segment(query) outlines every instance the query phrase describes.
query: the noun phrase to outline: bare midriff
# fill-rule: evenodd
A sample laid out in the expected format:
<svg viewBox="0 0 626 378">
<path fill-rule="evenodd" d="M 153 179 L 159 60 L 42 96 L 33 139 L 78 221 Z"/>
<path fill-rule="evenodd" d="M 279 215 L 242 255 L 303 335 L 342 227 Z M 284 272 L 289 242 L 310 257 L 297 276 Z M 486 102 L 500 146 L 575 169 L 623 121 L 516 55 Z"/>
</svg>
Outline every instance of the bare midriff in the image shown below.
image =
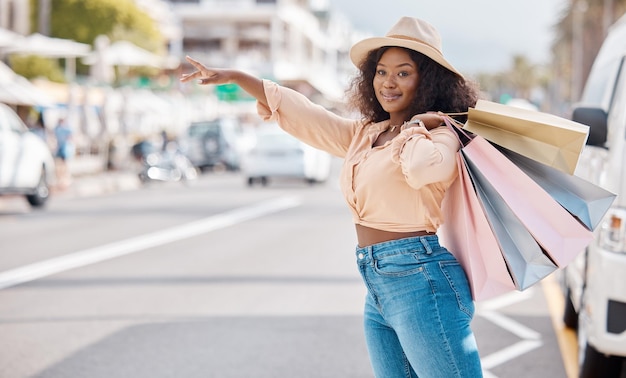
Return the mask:
<svg viewBox="0 0 626 378">
<path fill-rule="evenodd" d="M 436 233 L 421 230 L 423 231 L 399 232 L 394 232 L 381 230 L 368 227 L 362 225 L 356 224 L 356 230 L 359 248 L 383 242 L 405 238 L 411 237 L 433 235 Z"/>
</svg>

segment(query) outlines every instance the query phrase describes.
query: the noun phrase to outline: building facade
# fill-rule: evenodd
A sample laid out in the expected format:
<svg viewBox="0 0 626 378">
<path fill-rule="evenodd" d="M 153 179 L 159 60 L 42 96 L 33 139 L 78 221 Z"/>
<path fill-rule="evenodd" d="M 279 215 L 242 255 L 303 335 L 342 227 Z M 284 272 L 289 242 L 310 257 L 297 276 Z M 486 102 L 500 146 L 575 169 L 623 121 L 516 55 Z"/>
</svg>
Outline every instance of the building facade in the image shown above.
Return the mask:
<svg viewBox="0 0 626 378">
<path fill-rule="evenodd" d="M 169 0 L 182 28 L 182 46 L 183 54 L 192 56 L 209 66 L 220 67 L 233 67 L 249 71 L 261 77 L 271 79 L 298 90 L 318 101 L 325 101 L 329 104 L 342 100 L 350 74 L 354 71 L 347 54 L 356 34 L 347 20 L 327 7 L 313 8 L 307 0 Z"/>
<path fill-rule="evenodd" d="M 6 29 L 22 35 L 28 35 L 30 31 L 29 13 L 30 7 L 30 2 L 27 0 L 0 0 L 0 28 Z"/>
</svg>

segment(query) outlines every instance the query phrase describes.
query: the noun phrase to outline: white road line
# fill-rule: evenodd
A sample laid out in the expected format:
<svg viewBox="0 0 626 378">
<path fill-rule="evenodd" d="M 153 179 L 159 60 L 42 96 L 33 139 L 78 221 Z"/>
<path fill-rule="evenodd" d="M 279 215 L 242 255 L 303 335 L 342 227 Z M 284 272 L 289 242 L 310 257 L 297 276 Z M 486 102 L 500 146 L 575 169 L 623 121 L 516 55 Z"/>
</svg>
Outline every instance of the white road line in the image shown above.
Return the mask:
<svg viewBox="0 0 626 378">
<path fill-rule="evenodd" d="M 483 302 L 480 302 L 478 307 L 479 311 L 482 310 L 497 310 L 501 308 L 505 307 L 527 300 L 533 296 L 535 287 L 531 287 L 523 291 L 513 291 Z"/>
<path fill-rule="evenodd" d="M 523 339 L 536 340 L 541 339 L 541 333 L 534 330 L 525 326 L 502 314 L 494 311 L 480 311 L 480 316 L 488 320 L 502 328 Z"/>
<path fill-rule="evenodd" d="M 482 368 L 486 370 L 491 369 L 526 353 L 541 346 L 542 342 L 539 340 L 524 340 L 491 354 L 481 359 Z"/>
<path fill-rule="evenodd" d="M 486 370 L 483 370 L 483 378 L 498 378 L 497 376 L 490 372 Z"/>
<path fill-rule="evenodd" d="M 266 215 L 299 206 L 302 201 L 296 197 L 285 197 L 234 210 L 182 225 L 109 244 L 76 252 L 6 271 L 0 273 L 0 290 L 68 270 L 96 263 L 161 245 L 192 237 Z"/>
</svg>

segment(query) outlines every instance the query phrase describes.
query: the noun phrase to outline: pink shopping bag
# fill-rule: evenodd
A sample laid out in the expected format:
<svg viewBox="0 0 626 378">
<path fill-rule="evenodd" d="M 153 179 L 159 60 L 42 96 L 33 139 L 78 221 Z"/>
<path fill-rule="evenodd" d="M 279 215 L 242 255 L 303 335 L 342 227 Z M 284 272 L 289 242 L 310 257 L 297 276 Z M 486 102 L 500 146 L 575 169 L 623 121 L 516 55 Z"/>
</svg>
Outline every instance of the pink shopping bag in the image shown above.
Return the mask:
<svg viewBox="0 0 626 378">
<path fill-rule="evenodd" d="M 457 259 L 464 269 L 468 278 L 474 300 L 479 301 L 488 299 L 515 290 L 515 285 L 509 273 L 497 240 L 482 209 L 471 181 L 466 167 L 459 152 L 457 158 L 458 177 L 448 190 L 442 204 L 444 223 L 440 228 L 440 238 L 442 243 Z"/>
<path fill-rule="evenodd" d="M 451 120 L 446 117 L 446 123 L 448 127 L 459 135 L 462 146 L 460 151 L 470 170 L 477 170 L 505 202 L 513 213 L 526 228 L 545 252 L 558 267 L 563 267 L 570 263 L 593 239 L 593 233 L 589 230 L 564 208 L 547 192 L 520 168 L 480 135 L 468 135 L 466 131 L 452 124 Z"/>
</svg>

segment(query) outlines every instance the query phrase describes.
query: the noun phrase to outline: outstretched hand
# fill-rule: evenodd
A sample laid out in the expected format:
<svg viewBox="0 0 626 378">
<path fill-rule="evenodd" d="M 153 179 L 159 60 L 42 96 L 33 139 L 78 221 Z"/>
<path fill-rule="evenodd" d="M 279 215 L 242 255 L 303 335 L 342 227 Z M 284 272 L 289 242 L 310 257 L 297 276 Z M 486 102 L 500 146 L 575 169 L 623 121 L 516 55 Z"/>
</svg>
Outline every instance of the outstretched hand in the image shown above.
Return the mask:
<svg viewBox="0 0 626 378">
<path fill-rule="evenodd" d="M 181 75 L 180 81 L 184 83 L 192 80 L 197 79 L 199 84 L 204 85 L 236 84 L 262 104 L 268 106 L 263 83 L 261 79 L 236 69 L 223 69 L 209 68 L 188 56 L 185 58 L 190 64 L 194 66 L 196 70 L 190 73 Z"/>
<path fill-rule="evenodd" d="M 226 70 L 219 69 L 209 68 L 205 66 L 201 63 L 186 55 L 186 60 L 197 69 L 192 72 L 187 74 L 183 74 L 180 79 L 181 82 L 188 82 L 194 79 L 198 79 L 198 83 L 203 85 L 212 84 L 224 84 L 229 83 L 230 78 Z"/>
</svg>

